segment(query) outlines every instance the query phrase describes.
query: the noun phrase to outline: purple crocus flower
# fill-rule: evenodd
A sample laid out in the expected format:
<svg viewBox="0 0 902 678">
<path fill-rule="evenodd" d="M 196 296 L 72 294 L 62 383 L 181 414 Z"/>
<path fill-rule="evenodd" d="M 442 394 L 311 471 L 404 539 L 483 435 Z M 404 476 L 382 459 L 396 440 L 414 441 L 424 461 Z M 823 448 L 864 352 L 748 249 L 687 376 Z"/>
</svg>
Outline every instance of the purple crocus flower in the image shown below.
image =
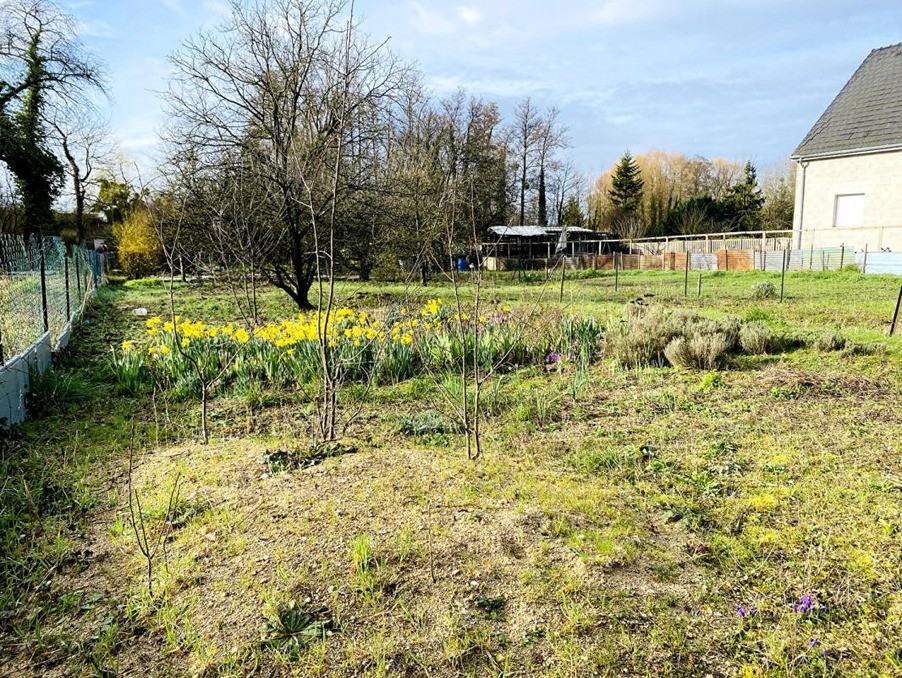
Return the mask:
<svg viewBox="0 0 902 678">
<path fill-rule="evenodd" d="M 545 363 L 550 365 L 551 364 L 556 364 L 562 360 L 562 354 L 556 351 L 553 351 L 546 355 L 545 359 Z"/>
<path fill-rule="evenodd" d="M 819 645 L 821 641 L 817 638 L 813 638 L 809 641 L 808 646 L 809 648 L 813 648 Z"/>
<path fill-rule="evenodd" d="M 757 614 L 757 609 L 754 605 L 747 608 L 742 605 L 736 606 L 736 610 L 740 618 L 752 617 Z"/>
<path fill-rule="evenodd" d="M 794 603 L 792 607 L 794 612 L 805 614 L 814 611 L 826 612 L 826 606 L 822 605 L 818 607 L 816 602 L 812 596 L 808 594 L 801 596 L 800 602 Z"/>
</svg>

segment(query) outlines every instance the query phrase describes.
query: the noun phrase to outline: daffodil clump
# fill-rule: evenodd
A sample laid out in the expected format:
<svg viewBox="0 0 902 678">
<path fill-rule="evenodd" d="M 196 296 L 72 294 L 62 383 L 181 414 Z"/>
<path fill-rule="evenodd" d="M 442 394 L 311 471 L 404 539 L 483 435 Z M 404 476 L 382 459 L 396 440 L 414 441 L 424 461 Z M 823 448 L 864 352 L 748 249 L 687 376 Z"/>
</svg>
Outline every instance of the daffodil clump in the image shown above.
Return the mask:
<svg viewBox="0 0 902 678">
<path fill-rule="evenodd" d="M 311 381 L 321 374 L 323 349 L 343 381 L 375 379 L 383 383 L 397 383 L 423 371 L 438 372 L 476 361 L 483 367 L 541 364 L 553 344 L 569 341 L 558 331 L 548 332 L 526 327 L 507 306 L 492 306 L 476 317 L 450 308 L 439 299 L 429 299 L 420 308 L 396 307 L 379 314 L 343 307 L 328 313 L 309 313 L 248 329 L 233 323 L 215 325 L 176 316 L 170 321 L 157 316 L 147 320 L 144 339 L 123 342 L 113 358 L 113 368 L 121 385 L 128 380 L 130 392 L 141 378 L 154 379 L 162 388 L 189 396 L 199 388 L 198 371 L 208 384 L 214 382 L 222 388 L 258 385 L 288 386 Z"/>
</svg>

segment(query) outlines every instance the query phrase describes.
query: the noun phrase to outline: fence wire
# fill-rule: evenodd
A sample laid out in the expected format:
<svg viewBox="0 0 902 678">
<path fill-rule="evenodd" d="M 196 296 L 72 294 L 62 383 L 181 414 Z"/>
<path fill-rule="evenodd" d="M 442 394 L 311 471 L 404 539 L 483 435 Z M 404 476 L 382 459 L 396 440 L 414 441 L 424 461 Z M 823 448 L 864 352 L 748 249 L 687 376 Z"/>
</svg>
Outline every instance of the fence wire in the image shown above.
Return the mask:
<svg viewBox="0 0 902 678">
<path fill-rule="evenodd" d="M 57 347 L 67 334 L 71 322 L 78 317 L 88 299 L 95 289 L 105 282 L 106 263 L 104 254 L 78 247 L 68 247 L 57 239 L 51 238 L 25 240 L 21 236 L 0 235 L 0 367 L 23 353 L 47 332 L 52 346 Z"/>
</svg>

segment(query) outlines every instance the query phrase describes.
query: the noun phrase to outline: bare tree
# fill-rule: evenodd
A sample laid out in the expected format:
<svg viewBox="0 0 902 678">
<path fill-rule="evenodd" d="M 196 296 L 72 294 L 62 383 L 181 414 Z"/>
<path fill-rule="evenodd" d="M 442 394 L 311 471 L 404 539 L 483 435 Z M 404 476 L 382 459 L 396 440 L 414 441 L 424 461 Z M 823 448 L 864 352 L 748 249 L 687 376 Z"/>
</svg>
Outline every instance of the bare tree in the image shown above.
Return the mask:
<svg viewBox="0 0 902 678">
<path fill-rule="evenodd" d="M 404 71 L 382 45 L 372 45 L 356 35 L 348 50 L 347 4 L 336 0 L 254 0 L 248 3 L 232 0 L 230 18 L 218 33 L 204 32 L 186 42 L 182 50 L 171 59 L 176 72 L 167 97 L 173 124 L 168 137 L 177 148 L 191 148 L 198 166 L 218 166 L 228 154 L 245 156 L 256 181 L 271 185 L 269 216 L 283 233 L 262 271 L 273 284 L 288 293 L 300 308 L 313 309 L 308 293 L 320 268 L 313 221 L 328 218 L 335 208 L 337 186 L 329 180 L 336 162 L 336 148 L 343 154 L 347 124 L 364 106 L 390 101 Z M 345 97 L 339 64 L 345 63 L 346 50 L 353 75 L 349 97 Z"/>
<path fill-rule="evenodd" d="M 583 177 L 575 169 L 571 158 L 561 162 L 555 163 L 551 168 L 549 184 L 552 200 L 551 220 L 556 224 L 563 224 L 562 218 L 568 198 L 575 195 L 581 203 L 583 199 Z"/>
<path fill-rule="evenodd" d="M 613 226 L 616 233 L 622 238 L 626 240 L 631 240 L 645 237 L 648 233 L 648 225 L 639 215 L 631 213 L 625 213 L 619 215 L 614 221 Z"/>
<path fill-rule="evenodd" d="M 533 104 L 530 97 L 528 97 L 517 105 L 515 112 L 515 118 L 510 131 L 511 140 L 517 154 L 517 161 L 519 197 L 519 225 L 523 226 L 525 222 L 526 204 L 526 196 L 529 185 L 529 174 L 535 168 L 536 151 L 540 141 L 540 135 L 544 122 L 539 112 Z"/>
<path fill-rule="evenodd" d="M 537 139 L 538 189 L 538 223 L 542 226 L 548 225 L 546 174 L 548 170 L 554 170 L 557 164 L 553 159 L 554 152 L 567 147 L 568 141 L 568 129 L 559 122 L 559 109 L 552 107 L 541 117 L 536 131 Z M 558 209 L 558 216 L 564 210 Z M 561 202 L 563 205 L 563 195 Z"/>
<path fill-rule="evenodd" d="M 85 207 L 89 194 L 98 182 L 98 169 L 110 161 L 112 150 L 109 142 L 110 132 L 108 124 L 97 116 L 86 112 L 81 115 L 71 114 L 54 118 L 49 121 L 66 162 L 66 172 L 71 182 L 75 207 L 75 223 L 78 241 L 83 242 L 86 236 L 85 219 Z"/>
</svg>

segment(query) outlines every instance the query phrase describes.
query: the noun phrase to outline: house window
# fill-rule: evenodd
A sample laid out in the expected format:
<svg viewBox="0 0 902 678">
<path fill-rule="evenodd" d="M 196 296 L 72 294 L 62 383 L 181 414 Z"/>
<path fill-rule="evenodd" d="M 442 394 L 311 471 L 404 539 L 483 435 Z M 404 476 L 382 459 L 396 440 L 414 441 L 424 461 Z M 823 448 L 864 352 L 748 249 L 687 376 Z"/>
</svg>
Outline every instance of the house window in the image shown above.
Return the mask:
<svg viewBox="0 0 902 678">
<path fill-rule="evenodd" d="M 835 199 L 834 220 L 833 227 L 855 227 L 862 226 L 864 222 L 864 194 L 845 194 L 843 195 L 836 195 Z"/>
</svg>

